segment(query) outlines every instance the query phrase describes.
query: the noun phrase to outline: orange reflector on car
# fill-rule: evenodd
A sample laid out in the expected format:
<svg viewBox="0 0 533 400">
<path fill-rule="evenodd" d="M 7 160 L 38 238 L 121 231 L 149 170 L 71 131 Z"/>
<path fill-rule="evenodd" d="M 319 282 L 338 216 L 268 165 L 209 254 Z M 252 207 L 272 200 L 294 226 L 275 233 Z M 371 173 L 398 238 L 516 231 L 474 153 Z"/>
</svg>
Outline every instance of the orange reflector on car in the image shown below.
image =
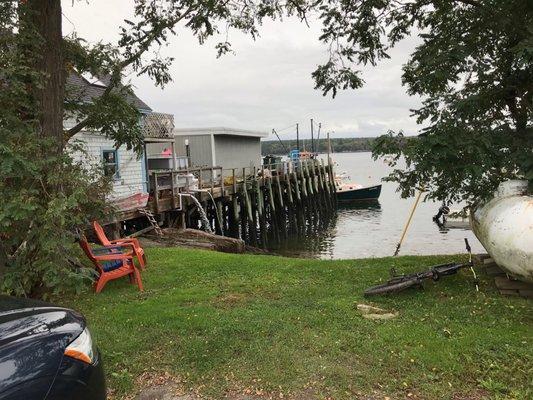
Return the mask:
<svg viewBox="0 0 533 400">
<path fill-rule="evenodd" d="M 69 357 L 74 358 L 89 364 L 93 362 L 92 361 L 90 357 L 82 352 L 71 348 L 67 348 L 64 354 Z"/>
</svg>

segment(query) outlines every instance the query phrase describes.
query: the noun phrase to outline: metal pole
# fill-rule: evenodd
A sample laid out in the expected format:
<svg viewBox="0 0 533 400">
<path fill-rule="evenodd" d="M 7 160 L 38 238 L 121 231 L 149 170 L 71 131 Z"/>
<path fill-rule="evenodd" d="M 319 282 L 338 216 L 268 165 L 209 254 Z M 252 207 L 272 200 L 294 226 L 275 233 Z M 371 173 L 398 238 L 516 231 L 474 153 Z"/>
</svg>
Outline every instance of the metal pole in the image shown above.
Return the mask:
<svg viewBox="0 0 533 400">
<path fill-rule="evenodd" d="M 321 127 L 321 123 L 319 123 L 318 128 L 317 141 L 317 145 L 316 152 L 319 153 L 320 149 L 320 137 Z"/>
<path fill-rule="evenodd" d="M 314 139 L 313 124 L 314 126 L 313 122 L 313 119 L 311 119 L 311 153 L 314 153 Z"/>
<path fill-rule="evenodd" d="M 188 167 L 191 167 L 190 148 L 189 145 L 189 139 L 185 139 L 185 148 L 187 161 Z"/>
<path fill-rule="evenodd" d="M 330 136 L 330 132 L 328 130 L 327 135 L 327 154 L 328 166 L 331 165 L 331 157 L 330 152 L 331 154 Z"/>
<path fill-rule="evenodd" d="M 299 137 L 299 123 L 297 123 L 296 126 L 296 146 L 298 151 L 300 150 Z"/>
</svg>

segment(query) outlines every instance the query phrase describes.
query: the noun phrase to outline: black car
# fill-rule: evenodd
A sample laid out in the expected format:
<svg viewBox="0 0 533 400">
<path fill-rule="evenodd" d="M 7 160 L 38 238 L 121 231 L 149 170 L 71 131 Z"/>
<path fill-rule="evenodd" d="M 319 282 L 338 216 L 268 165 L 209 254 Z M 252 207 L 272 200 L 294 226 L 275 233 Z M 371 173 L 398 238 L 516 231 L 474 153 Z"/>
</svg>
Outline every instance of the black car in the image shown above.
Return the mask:
<svg viewBox="0 0 533 400">
<path fill-rule="evenodd" d="M 34 300 L 0 296 L 0 400 L 65 400 L 70 399 L 82 400 L 86 399 L 97 400 L 106 399 L 106 389 L 102 365 L 99 354 L 94 346 L 84 317 L 75 311 Z"/>
</svg>

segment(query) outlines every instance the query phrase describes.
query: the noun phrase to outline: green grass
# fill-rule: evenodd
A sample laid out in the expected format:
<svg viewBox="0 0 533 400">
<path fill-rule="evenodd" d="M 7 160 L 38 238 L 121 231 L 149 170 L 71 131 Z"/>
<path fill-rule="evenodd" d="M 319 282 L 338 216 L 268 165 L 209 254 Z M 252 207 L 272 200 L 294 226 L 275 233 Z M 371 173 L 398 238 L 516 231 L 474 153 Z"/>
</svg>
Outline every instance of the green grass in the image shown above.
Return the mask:
<svg viewBox="0 0 533 400">
<path fill-rule="evenodd" d="M 366 299 L 362 298 L 362 290 L 388 275 L 389 268 L 394 265 L 400 272 L 413 271 L 438 262 L 449 261 L 450 257 L 409 257 L 332 261 L 293 259 L 270 256 L 240 255 L 174 248 L 148 249 L 149 268 L 143 273 L 145 291 L 141 293 L 124 281 L 110 283 L 100 295 L 87 293 L 75 298 L 64 299 L 63 303 L 85 313 L 104 358 L 109 386 L 118 398 L 135 393 L 139 385 L 138 377 L 145 372 L 168 373 L 179 378 L 186 389 L 196 390 L 208 397 L 221 397 L 227 393 L 239 393 L 247 389 L 277 396 L 327 398 L 365 398 L 369 396 L 402 398 L 412 393 L 415 398 L 429 399 L 506 398 L 526 399 L 532 396 L 531 378 L 533 365 L 531 303 L 524 299 L 500 297 L 489 279 L 482 277 L 480 292 L 476 294 L 468 271 L 427 285 L 424 290 L 412 290 L 395 296 Z M 361 302 L 400 312 L 398 318 L 386 321 L 372 321 L 363 318 L 355 306 Z"/>
</svg>

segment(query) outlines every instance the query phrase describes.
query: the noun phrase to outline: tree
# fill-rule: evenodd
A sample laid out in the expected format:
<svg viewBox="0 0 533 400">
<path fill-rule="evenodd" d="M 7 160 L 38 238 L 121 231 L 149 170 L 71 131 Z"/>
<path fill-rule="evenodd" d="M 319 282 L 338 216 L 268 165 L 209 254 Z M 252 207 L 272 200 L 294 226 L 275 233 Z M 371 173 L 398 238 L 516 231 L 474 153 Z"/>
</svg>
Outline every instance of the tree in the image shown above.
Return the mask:
<svg viewBox="0 0 533 400">
<path fill-rule="evenodd" d="M 190 29 L 202 45 L 210 37 L 225 31 L 239 30 L 255 38 L 264 19 L 280 19 L 287 15 L 297 16 L 304 24 L 311 17 L 323 25 L 319 39 L 329 47 L 329 57 L 313 74 L 317 89 L 334 96 L 340 89 L 355 89 L 364 85 L 357 65 L 377 64 L 398 41 L 414 33 L 423 41 L 404 68 L 404 81 L 410 94 L 424 95 L 423 108 L 413 111 L 420 123 L 428 124 L 417 139 L 407 140 L 400 135 L 382 137 L 376 144 L 374 156 L 389 154 L 407 159 L 407 170 L 395 170 L 390 179 L 398 181 L 405 196 L 423 184 L 432 197 L 472 200 L 485 195 L 502 179 L 519 176 L 531 179 L 532 35 L 532 12 L 529 0 L 165 0 L 135 0 L 135 18 L 120 27 L 121 38 L 117 44 L 99 43 L 91 46 L 78 36 L 63 37 L 61 30 L 61 0 L 8 0 L 0 2 L 0 186 L 5 200 L 0 211 L 0 273 L 3 291 L 27 294 L 57 288 L 79 276 L 79 270 L 64 253 L 69 251 L 75 229 L 80 227 L 100 209 L 106 183 L 89 179 L 83 166 L 74 164 L 65 151 L 74 135 L 83 129 L 99 130 L 119 144 L 140 150 L 142 142 L 137 111 L 124 100 L 130 86 L 121 80 L 125 71 L 149 75 L 157 85 L 164 86 L 171 78 L 167 70 L 173 59 L 153 50 L 163 45 L 179 26 Z M 65 89 L 65 76 L 71 69 L 109 77 L 110 83 L 102 97 L 89 104 L 72 101 Z M 79 120 L 73 128 L 64 132 L 62 124 L 65 112 Z M 219 55 L 232 51 L 230 41 L 224 40 L 215 46 Z"/>
<path fill-rule="evenodd" d="M 425 188 L 431 198 L 450 201 L 464 200 L 471 206 L 489 197 L 501 181 L 515 178 L 533 180 L 533 3 L 527 0 L 469 0 L 465 1 L 435 1 L 389 2 L 388 16 L 382 22 L 384 27 L 390 27 L 389 37 L 394 43 L 398 30 L 400 38 L 412 27 L 416 27 L 422 40 L 403 69 L 403 82 L 409 94 L 422 96 L 424 100 L 421 109 L 412 110 L 419 124 L 425 125 L 416 139 L 409 139 L 400 134 L 390 133 L 378 139 L 374 149 L 374 156 L 393 155 L 396 161 L 403 156 L 408 166 L 404 169 L 396 168 L 387 179 L 398 182 L 403 196 L 411 195 L 415 188 Z"/>
<path fill-rule="evenodd" d="M 224 29 L 237 29 L 255 37 L 258 33 L 257 27 L 264 18 L 280 18 L 284 15 L 298 15 L 303 21 L 311 7 L 306 1 L 296 0 L 281 1 L 217 0 L 135 0 L 135 21 L 126 21 L 120 29 L 121 39 L 117 44 L 99 43 L 91 46 L 77 36 L 63 37 L 61 30 L 62 14 L 60 0 L 7 0 L 0 3 L 0 128 L 0 188 L 5 199 L 0 210 L 0 290 L 21 295 L 40 295 L 52 289 L 58 291 L 81 282 L 84 276 L 74 255 L 75 231 L 102 212 L 106 183 L 97 177 L 97 171 L 87 171 L 84 165 L 74 164 L 67 151 L 72 144 L 69 140 L 82 129 L 97 130 L 114 140 L 117 146 L 124 145 L 141 151 L 142 137 L 138 122 L 140 115 L 125 99 L 130 86 L 121 79 L 126 71 L 150 76 L 157 85 L 164 86 L 171 78 L 167 70 L 172 59 L 149 51 L 164 43 L 179 24 L 191 30 L 200 43 Z M 65 76 L 71 71 L 109 77 L 109 83 L 104 94 L 90 104 L 79 102 L 65 90 Z M 66 115 L 77 118 L 77 125 L 67 130 L 63 130 L 63 120 Z M 224 41 L 216 45 L 219 56 L 231 50 L 230 42 Z M 344 72 L 344 80 L 350 75 Z"/>
</svg>

